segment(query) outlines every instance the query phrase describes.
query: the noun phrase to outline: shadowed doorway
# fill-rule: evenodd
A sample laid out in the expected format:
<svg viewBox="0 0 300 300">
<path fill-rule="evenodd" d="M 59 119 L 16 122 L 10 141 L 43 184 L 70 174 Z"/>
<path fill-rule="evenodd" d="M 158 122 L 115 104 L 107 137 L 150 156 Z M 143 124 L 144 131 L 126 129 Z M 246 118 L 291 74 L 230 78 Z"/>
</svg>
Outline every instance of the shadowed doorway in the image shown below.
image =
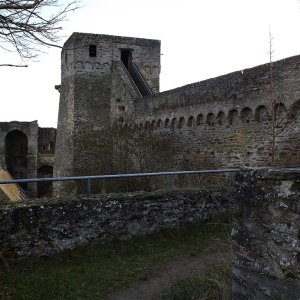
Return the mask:
<svg viewBox="0 0 300 300">
<path fill-rule="evenodd" d="M 51 197 L 52 195 L 52 182 L 38 182 L 38 197 Z M 42 165 L 38 170 L 38 178 L 49 178 L 53 177 L 53 167 L 48 165 Z"/>
<path fill-rule="evenodd" d="M 22 131 L 18 130 L 13 130 L 6 135 L 5 142 L 5 156 L 7 169 L 14 179 L 18 179 L 23 178 L 27 178 L 28 168 L 28 140 L 26 135 Z M 23 189 L 27 189 L 27 183 L 19 184 Z"/>
</svg>

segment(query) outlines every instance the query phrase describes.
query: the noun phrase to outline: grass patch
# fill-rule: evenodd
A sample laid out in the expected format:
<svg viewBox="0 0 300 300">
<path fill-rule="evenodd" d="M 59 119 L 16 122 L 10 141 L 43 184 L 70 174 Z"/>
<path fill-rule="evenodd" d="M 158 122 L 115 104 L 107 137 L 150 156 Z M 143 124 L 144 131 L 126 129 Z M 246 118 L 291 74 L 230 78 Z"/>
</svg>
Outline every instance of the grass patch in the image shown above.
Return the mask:
<svg viewBox="0 0 300 300">
<path fill-rule="evenodd" d="M 132 281 L 141 278 L 146 278 L 153 266 L 163 263 L 175 256 L 183 254 L 194 255 L 209 247 L 213 251 L 219 251 L 221 247 L 229 247 L 229 239 L 231 227 L 229 220 L 215 220 L 198 225 L 186 225 L 176 229 L 154 233 L 124 241 L 116 241 L 103 245 L 90 246 L 70 251 L 48 258 L 15 260 L 3 258 L 0 265 L 0 299 L 104 299 L 107 294 L 125 287 Z"/>
<path fill-rule="evenodd" d="M 210 272 L 201 277 L 194 277 L 190 278 L 180 281 L 173 285 L 163 298 L 165 300 L 191 300 L 195 299 L 208 300 L 228 300 L 232 299 L 231 285 L 232 283 L 232 269 L 230 264 L 226 265 L 221 265 L 216 267 Z"/>
</svg>

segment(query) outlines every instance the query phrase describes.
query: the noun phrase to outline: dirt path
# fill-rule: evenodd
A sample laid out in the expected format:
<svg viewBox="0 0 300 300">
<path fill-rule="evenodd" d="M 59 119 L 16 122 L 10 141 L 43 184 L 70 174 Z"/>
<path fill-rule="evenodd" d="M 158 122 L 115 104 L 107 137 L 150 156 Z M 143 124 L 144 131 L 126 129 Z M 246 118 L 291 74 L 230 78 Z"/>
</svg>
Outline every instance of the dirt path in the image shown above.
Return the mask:
<svg viewBox="0 0 300 300">
<path fill-rule="evenodd" d="M 167 263 L 158 267 L 155 267 L 147 279 L 137 281 L 132 283 L 129 288 L 120 292 L 113 294 L 108 297 L 109 300 L 155 300 L 160 299 L 164 291 L 168 290 L 171 286 L 171 285 L 180 280 L 209 272 L 214 266 L 224 263 L 230 263 L 232 260 L 232 253 L 228 252 L 219 252 L 213 253 L 204 252 L 194 257 L 192 256 L 178 257 Z"/>
</svg>

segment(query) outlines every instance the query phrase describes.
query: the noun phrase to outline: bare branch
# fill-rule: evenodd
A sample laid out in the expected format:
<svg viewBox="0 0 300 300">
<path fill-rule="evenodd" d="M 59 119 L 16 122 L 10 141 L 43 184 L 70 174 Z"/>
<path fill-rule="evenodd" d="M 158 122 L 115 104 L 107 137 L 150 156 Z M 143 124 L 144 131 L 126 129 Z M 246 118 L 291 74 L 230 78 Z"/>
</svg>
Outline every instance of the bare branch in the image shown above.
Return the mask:
<svg viewBox="0 0 300 300">
<path fill-rule="evenodd" d="M 0 67 L 28 67 L 28 65 L 21 65 L 7 64 L 0 64 Z"/>
<path fill-rule="evenodd" d="M 16 10 L 32 9 L 34 8 L 44 0 L 30 0 L 28 1 L 4 1 L 4 2 L 2 5 L 0 2 L 0 10 L 5 9 L 18 9 Z"/>
<path fill-rule="evenodd" d="M 58 34 L 61 29 L 60 23 L 66 18 L 68 13 L 79 8 L 78 5 L 80 0 L 70 0 L 68 4 L 62 6 L 63 0 L 0 0 L 0 47 L 9 51 L 16 51 L 23 60 L 35 58 L 41 50 L 39 46 L 48 47 L 52 47 L 63 48 L 58 44 L 59 38 Z"/>
<path fill-rule="evenodd" d="M 278 142 L 278 138 L 284 135 L 289 127 L 295 115 L 294 109 L 296 108 L 292 105 L 290 108 L 286 108 L 282 100 L 282 96 L 277 92 L 274 78 L 273 61 L 273 46 L 272 44 L 273 38 L 270 30 L 269 33 L 269 74 L 270 92 L 270 96 L 271 120 L 270 124 L 268 124 L 270 128 L 271 144 L 271 163 L 273 167 L 277 164 L 278 150 L 277 144 Z"/>
</svg>

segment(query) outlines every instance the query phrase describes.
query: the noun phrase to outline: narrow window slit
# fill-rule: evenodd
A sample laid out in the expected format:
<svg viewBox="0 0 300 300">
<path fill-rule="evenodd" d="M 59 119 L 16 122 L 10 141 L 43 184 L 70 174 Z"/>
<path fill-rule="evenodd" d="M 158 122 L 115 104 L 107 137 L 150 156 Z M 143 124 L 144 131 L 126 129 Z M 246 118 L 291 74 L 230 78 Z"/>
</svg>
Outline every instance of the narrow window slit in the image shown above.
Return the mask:
<svg viewBox="0 0 300 300">
<path fill-rule="evenodd" d="M 96 57 L 97 53 L 97 50 L 96 45 L 89 45 L 89 56 L 92 57 Z"/>
</svg>

